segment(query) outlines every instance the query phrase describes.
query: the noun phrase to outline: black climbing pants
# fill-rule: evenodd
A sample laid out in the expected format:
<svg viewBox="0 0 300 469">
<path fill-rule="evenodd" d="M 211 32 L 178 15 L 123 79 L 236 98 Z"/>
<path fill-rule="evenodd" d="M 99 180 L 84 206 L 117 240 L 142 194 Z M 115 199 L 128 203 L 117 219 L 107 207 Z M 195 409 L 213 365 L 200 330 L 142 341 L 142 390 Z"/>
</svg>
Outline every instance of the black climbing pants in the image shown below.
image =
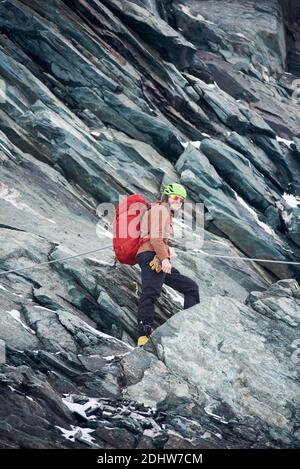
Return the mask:
<svg viewBox="0 0 300 469">
<path fill-rule="evenodd" d="M 155 300 L 159 297 L 162 289 L 162 285 L 165 284 L 171 287 L 184 295 L 184 302 L 183 309 L 186 309 L 200 302 L 199 288 L 197 283 L 190 278 L 181 274 L 176 268 L 172 267 L 170 275 L 162 271 L 158 273 L 149 266 L 149 262 L 154 258 L 155 253 L 152 251 L 145 251 L 138 254 L 136 258 L 141 270 L 142 289 L 138 305 L 138 326 L 139 334 L 142 335 L 153 327 L 154 317 L 155 314 L 154 305 Z"/>
</svg>

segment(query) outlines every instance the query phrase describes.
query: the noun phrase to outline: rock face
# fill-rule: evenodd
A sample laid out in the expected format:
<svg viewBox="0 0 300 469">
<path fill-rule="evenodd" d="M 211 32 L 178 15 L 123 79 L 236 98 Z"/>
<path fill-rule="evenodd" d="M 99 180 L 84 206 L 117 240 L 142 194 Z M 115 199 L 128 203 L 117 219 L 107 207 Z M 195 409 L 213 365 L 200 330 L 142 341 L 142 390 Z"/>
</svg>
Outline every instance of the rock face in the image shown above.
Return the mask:
<svg viewBox="0 0 300 469">
<path fill-rule="evenodd" d="M 0 3 L 0 387 L 0 448 L 280 448 L 300 446 L 299 330 L 300 316 L 300 183 L 300 121 L 298 83 L 300 78 L 299 17 L 298 1 L 131 0 L 72 0 L 5 0 Z M 175 219 L 174 245 L 178 255 L 173 265 L 199 283 L 201 303 L 182 312 L 182 298 L 165 285 L 156 306 L 156 329 L 145 349 L 136 349 L 136 317 L 141 269 L 112 263 L 111 220 L 99 203 L 117 203 L 120 195 L 142 193 L 151 203 L 158 199 L 163 183 L 180 182 L 186 186 L 190 202 L 203 204 L 203 230 L 192 230 L 187 220 Z"/>
<path fill-rule="evenodd" d="M 289 441 L 292 446 L 299 444 L 298 426 L 300 395 L 294 364 L 290 357 L 291 344 L 298 339 L 300 292 L 298 284 L 292 281 L 279 281 L 263 293 L 253 292 L 246 301 L 246 305 L 230 298 L 225 299 L 217 295 L 211 298 L 206 298 L 201 306 L 195 306 L 174 316 L 153 334 L 151 343 L 146 345 L 143 352 L 137 351 L 126 356 L 123 360 L 124 373 L 129 376 L 127 394 L 136 400 L 151 405 L 156 405 L 158 401 L 164 409 L 172 412 L 175 406 L 180 407 L 183 415 L 192 418 L 198 417 L 200 424 L 205 421 L 205 416 L 209 415 L 214 418 L 219 429 L 219 445 L 225 448 L 227 444 L 239 446 L 233 441 L 240 421 L 247 420 L 249 434 L 242 437 L 251 440 L 251 446 L 266 444 L 272 440 L 276 445 Z M 142 379 L 137 382 L 131 378 L 137 358 L 139 354 L 138 360 L 144 371 Z M 284 351 L 283 343 L 289 344 Z M 225 314 L 226 321 L 221 320 Z M 290 440 L 291 433 L 295 438 Z"/>
</svg>

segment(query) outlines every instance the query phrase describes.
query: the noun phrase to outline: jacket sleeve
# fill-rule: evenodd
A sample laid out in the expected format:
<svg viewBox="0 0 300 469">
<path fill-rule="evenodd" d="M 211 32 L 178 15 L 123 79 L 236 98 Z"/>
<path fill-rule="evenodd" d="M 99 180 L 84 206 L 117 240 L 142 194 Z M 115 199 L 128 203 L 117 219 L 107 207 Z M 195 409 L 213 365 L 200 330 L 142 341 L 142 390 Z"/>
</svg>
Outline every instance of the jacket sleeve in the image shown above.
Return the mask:
<svg viewBox="0 0 300 469">
<path fill-rule="evenodd" d="M 157 256 L 161 261 L 169 257 L 169 251 L 167 243 L 170 231 L 170 214 L 168 208 L 162 205 L 156 205 L 151 208 L 149 215 L 149 232 L 150 242 Z"/>
</svg>

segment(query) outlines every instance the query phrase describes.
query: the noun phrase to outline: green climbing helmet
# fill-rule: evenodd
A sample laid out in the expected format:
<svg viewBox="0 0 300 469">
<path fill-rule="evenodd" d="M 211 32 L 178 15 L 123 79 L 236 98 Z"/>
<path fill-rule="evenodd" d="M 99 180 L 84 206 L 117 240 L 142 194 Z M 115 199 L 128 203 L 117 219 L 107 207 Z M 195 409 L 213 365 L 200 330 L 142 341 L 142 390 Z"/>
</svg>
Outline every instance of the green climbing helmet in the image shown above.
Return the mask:
<svg viewBox="0 0 300 469">
<path fill-rule="evenodd" d="M 180 184 L 176 183 L 172 183 L 165 186 L 163 191 L 162 194 L 165 195 L 169 196 L 170 195 L 177 195 L 181 196 L 185 200 L 187 196 L 187 193 L 184 187 Z"/>
</svg>

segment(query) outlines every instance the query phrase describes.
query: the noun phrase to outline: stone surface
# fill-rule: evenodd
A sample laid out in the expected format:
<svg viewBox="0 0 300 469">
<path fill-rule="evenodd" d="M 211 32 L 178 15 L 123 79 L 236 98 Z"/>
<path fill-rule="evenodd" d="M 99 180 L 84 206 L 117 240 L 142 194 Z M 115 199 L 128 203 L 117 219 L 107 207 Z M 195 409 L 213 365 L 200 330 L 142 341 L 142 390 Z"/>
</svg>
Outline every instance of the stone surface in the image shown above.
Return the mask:
<svg viewBox="0 0 300 469">
<path fill-rule="evenodd" d="M 186 311 L 179 313 L 155 331 L 150 342 L 144 348 L 141 361 L 144 365 L 144 374 L 139 382 L 130 384 L 127 389 L 127 395 L 142 403 L 170 411 L 175 406 L 182 409 L 185 416 L 192 417 L 198 416 L 200 423 L 205 414 L 213 416 L 218 423 L 219 428 L 247 420 L 249 426 L 259 439 L 259 434 L 280 446 L 285 444 L 286 439 L 294 435 L 290 444 L 297 446 L 299 442 L 296 429 L 299 422 L 299 372 L 295 368 L 295 361 L 292 354 L 293 346 L 298 337 L 297 332 L 300 320 L 299 285 L 294 280 L 278 282 L 262 293 L 252 293 L 246 302 L 247 306 L 232 299 L 225 299 L 217 295 L 204 301 L 202 305 L 195 306 Z M 130 369 L 135 352 L 123 358 L 125 376 Z M 226 447 L 227 438 L 225 429 L 220 445 Z M 146 355 L 153 355 L 157 358 L 149 360 Z M 221 318 L 226 315 L 226 324 Z"/>
</svg>

